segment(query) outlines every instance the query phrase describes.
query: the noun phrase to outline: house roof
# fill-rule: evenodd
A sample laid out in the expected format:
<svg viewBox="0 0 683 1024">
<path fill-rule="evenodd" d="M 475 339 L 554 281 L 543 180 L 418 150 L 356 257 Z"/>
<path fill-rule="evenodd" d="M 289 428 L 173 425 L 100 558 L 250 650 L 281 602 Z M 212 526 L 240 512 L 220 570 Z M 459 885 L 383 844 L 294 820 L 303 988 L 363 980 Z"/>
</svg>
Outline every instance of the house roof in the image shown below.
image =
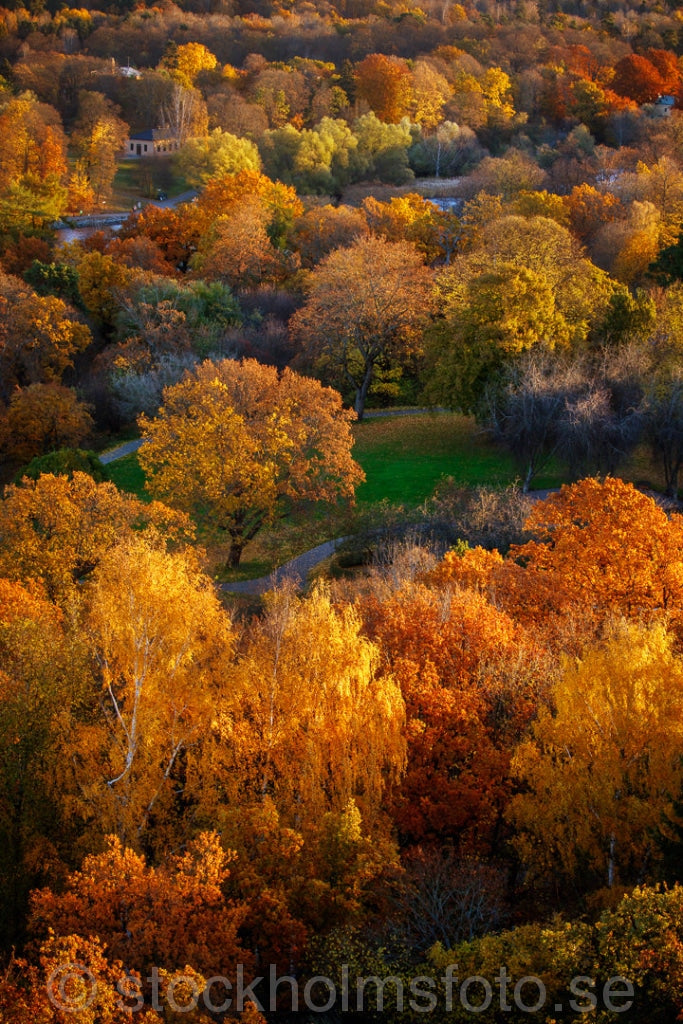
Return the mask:
<svg viewBox="0 0 683 1024">
<path fill-rule="evenodd" d="M 175 139 L 175 134 L 169 129 L 147 129 L 142 131 L 131 134 L 128 138 L 132 141 L 158 141 L 162 140 Z"/>
</svg>

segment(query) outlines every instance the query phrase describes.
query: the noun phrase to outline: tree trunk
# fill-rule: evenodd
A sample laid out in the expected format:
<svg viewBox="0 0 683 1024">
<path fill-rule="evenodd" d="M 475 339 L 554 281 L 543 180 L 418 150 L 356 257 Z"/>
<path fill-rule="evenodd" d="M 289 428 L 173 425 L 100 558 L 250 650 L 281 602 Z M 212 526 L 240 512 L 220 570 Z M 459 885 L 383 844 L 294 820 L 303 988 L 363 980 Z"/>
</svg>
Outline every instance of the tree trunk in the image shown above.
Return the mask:
<svg viewBox="0 0 683 1024">
<path fill-rule="evenodd" d="M 374 366 L 370 365 L 366 367 L 364 378 L 360 386 L 356 388 L 355 402 L 354 407 L 358 422 L 362 421 L 364 414 L 365 405 L 372 377 Z"/>
<path fill-rule="evenodd" d="M 608 888 L 612 888 L 614 884 L 615 866 L 615 849 L 616 839 L 613 833 L 609 841 L 608 867 L 607 870 L 607 882 Z"/>
<path fill-rule="evenodd" d="M 239 567 L 244 545 L 244 542 L 242 538 L 237 539 L 233 538 L 231 540 L 227 562 L 226 564 L 228 568 L 234 569 Z"/>
<path fill-rule="evenodd" d="M 666 496 L 674 499 L 678 498 L 680 464 L 672 460 L 670 468 L 665 466 L 665 472 L 666 482 L 665 492 Z"/>
</svg>

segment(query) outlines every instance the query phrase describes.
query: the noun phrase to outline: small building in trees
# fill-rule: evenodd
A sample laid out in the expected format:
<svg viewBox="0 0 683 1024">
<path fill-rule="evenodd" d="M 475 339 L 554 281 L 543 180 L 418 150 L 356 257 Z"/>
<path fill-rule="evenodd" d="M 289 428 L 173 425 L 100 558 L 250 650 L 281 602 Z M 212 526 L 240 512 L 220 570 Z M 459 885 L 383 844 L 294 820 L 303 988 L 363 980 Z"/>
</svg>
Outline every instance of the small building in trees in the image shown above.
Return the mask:
<svg viewBox="0 0 683 1024">
<path fill-rule="evenodd" d="M 675 97 L 671 95 L 662 95 L 660 94 L 652 105 L 653 106 L 655 115 L 659 117 L 668 117 L 674 108 L 676 101 Z"/>
<path fill-rule="evenodd" d="M 153 156 L 176 152 L 180 147 L 180 141 L 176 134 L 169 128 L 158 128 L 154 129 L 147 129 L 129 136 L 125 142 L 124 151 L 127 156 Z"/>
</svg>

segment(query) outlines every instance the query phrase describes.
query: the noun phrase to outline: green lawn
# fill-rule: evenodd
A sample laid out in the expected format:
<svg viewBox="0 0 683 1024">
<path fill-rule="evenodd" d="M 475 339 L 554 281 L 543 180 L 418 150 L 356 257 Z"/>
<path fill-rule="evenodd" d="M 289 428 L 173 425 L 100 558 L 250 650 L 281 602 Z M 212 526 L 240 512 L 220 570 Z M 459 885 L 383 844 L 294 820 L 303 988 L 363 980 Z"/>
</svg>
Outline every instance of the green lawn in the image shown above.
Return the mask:
<svg viewBox="0 0 683 1024">
<path fill-rule="evenodd" d="M 153 198 L 159 189 L 171 197 L 179 195 L 189 188 L 185 179 L 177 173 L 172 158 L 163 157 L 151 158 L 145 163 L 134 157 L 123 157 L 118 162 L 112 188 L 112 195 L 108 206 L 109 210 L 130 211 L 135 202 Z"/>
<path fill-rule="evenodd" d="M 417 416 L 402 416 L 368 419 L 354 427 L 356 442 L 353 454 L 366 473 L 366 482 L 357 489 L 358 502 L 370 505 L 382 501 L 414 507 L 429 497 L 442 477 L 452 477 L 456 482 L 466 485 L 504 486 L 514 481 L 518 474 L 510 457 L 494 445 L 484 432 L 479 429 L 472 419 L 455 413 L 430 413 Z M 559 486 L 561 477 L 552 471 L 534 481 L 534 487 L 541 488 Z"/>
<path fill-rule="evenodd" d="M 517 474 L 511 459 L 497 448 L 477 426 L 472 419 L 452 413 L 419 414 L 421 415 L 372 418 L 354 426 L 355 441 L 354 456 L 366 472 L 366 481 L 357 490 L 357 500 L 365 506 L 386 502 L 415 507 L 431 495 L 440 479 L 447 476 L 464 485 L 506 485 L 515 480 Z M 121 488 L 149 501 L 143 473 L 135 453 L 109 464 L 111 479 Z M 558 486 L 561 481 L 556 472 L 533 481 L 536 488 Z"/>
<path fill-rule="evenodd" d="M 145 501 L 151 501 L 151 497 L 145 488 L 145 476 L 139 463 L 136 453 L 132 453 L 107 465 L 107 470 L 110 478 L 120 490 L 133 494 Z"/>
<path fill-rule="evenodd" d="M 453 413 L 427 413 L 418 415 L 371 418 L 353 427 L 355 438 L 354 455 L 365 471 L 367 479 L 358 489 L 357 496 L 361 521 L 381 503 L 413 509 L 430 497 L 439 481 L 446 476 L 463 485 L 507 486 L 518 477 L 512 459 L 494 444 L 472 419 Z M 292 515 L 272 529 L 263 531 L 247 546 L 243 563 L 237 571 L 220 570 L 219 576 L 226 581 L 259 577 L 290 558 L 331 537 L 354 531 L 355 518 L 350 520 L 341 512 L 314 507 L 303 514 Z M 135 453 L 108 465 L 110 476 L 118 487 L 147 501 L 151 500 L 144 486 L 145 478 Z M 624 479 L 639 482 L 647 481 L 656 486 L 660 483 L 646 449 L 642 447 L 624 467 L 621 474 Z M 224 564 L 227 552 L 218 540 L 207 535 L 198 538 L 208 549 L 209 563 L 216 567 Z M 533 481 L 534 489 L 557 488 L 563 481 L 560 467 L 551 465 L 548 471 Z"/>
</svg>

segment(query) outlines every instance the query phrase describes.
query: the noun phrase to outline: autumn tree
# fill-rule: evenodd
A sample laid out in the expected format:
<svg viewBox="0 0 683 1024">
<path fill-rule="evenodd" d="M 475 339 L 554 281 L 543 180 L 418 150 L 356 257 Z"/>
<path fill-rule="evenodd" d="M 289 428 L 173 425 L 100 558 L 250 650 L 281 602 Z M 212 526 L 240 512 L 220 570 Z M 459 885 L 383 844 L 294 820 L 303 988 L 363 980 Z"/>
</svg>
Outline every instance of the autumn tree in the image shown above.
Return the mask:
<svg viewBox="0 0 683 1024">
<path fill-rule="evenodd" d="M 621 212 L 621 204 L 619 200 L 613 193 L 600 191 L 588 183 L 575 186 L 565 200 L 568 209 L 571 229 L 581 241 L 589 241 L 603 225 L 617 219 Z"/>
<path fill-rule="evenodd" d="M 412 245 L 405 242 L 389 242 L 373 236 L 359 239 L 347 248 L 334 251 L 314 269 L 309 277 L 307 302 L 290 322 L 292 330 L 306 348 L 311 358 L 319 360 L 319 365 L 329 367 L 354 389 L 356 416 L 362 419 L 369 390 L 377 370 L 382 364 L 399 363 L 421 349 L 421 330 L 430 308 L 430 274 Z"/>
<path fill-rule="evenodd" d="M 208 234 L 219 218 L 238 215 L 243 203 L 248 203 L 257 206 L 263 211 L 263 219 L 268 237 L 274 246 L 281 248 L 294 218 L 303 213 L 303 207 L 293 188 L 271 180 L 267 176 L 256 171 L 245 169 L 235 174 L 216 176 L 209 181 L 198 200 L 187 214 L 188 225 L 195 225 L 200 238 Z"/>
<path fill-rule="evenodd" d="M 437 71 L 433 64 L 425 60 L 416 60 L 412 68 L 412 79 L 411 83 L 413 104 L 412 111 L 412 119 L 421 126 L 424 132 L 434 131 L 443 118 L 443 108 L 451 93 L 451 88 L 446 78 Z"/>
<path fill-rule="evenodd" d="M 241 888 L 253 897 L 250 929 L 260 949 L 272 949 L 274 962 L 287 964 L 287 941 L 296 950 L 302 926 L 321 930 L 346 920 L 357 920 L 378 876 L 395 855 L 381 799 L 403 770 L 405 752 L 403 700 L 395 680 L 383 670 L 379 647 L 364 636 L 360 616 L 352 606 L 335 607 L 326 588 L 318 587 L 302 599 L 289 587 L 268 594 L 264 616 L 247 632 L 239 649 L 229 691 L 211 722 L 212 747 L 207 765 L 222 800 L 217 807 L 206 807 L 241 855 L 235 867 Z"/>
<path fill-rule="evenodd" d="M 390 778 L 397 778 L 403 766 L 403 702 L 394 680 L 382 671 L 379 648 L 364 636 L 360 616 L 351 606 L 335 607 L 326 588 L 318 586 L 308 598 L 300 599 L 290 586 L 269 595 L 265 617 L 252 628 L 239 655 L 234 677 L 234 696 L 239 715 L 222 724 L 231 731 L 231 748 L 222 752 L 226 760 L 225 785 L 239 786 L 246 799 L 262 802 L 270 795 L 287 825 L 304 830 L 316 829 L 325 811 L 342 812 L 350 799 L 356 800 L 369 823 L 379 814 L 380 798 Z"/>
<path fill-rule="evenodd" d="M 523 354 L 535 350 L 549 352 L 566 347 L 570 333 L 567 322 L 556 306 L 554 294 L 546 273 L 502 261 L 494 270 L 476 275 L 465 284 L 453 272 L 445 272 L 438 282 L 442 315 L 430 328 L 427 338 L 427 360 L 428 392 L 431 398 L 469 412 L 479 408 L 489 387 L 495 387 L 502 370 L 512 368 Z"/>
<path fill-rule="evenodd" d="M 59 788 L 70 811 L 102 835 L 112 832 L 129 845 L 163 848 L 185 833 L 182 805 L 188 806 L 182 780 L 208 721 L 216 687 L 231 653 L 231 632 L 211 581 L 200 573 L 193 553 L 188 550 L 169 553 L 157 537 L 131 536 L 104 553 L 84 592 L 87 609 L 83 626 L 93 661 L 98 693 L 71 723 Z"/>
<path fill-rule="evenodd" d="M 46 888 L 33 893 L 30 927 L 35 935 L 43 937 L 51 932 L 59 937 L 71 936 L 86 939 L 94 934 L 105 944 L 109 958 L 122 959 L 127 966 L 145 979 L 153 967 L 169 972 L 183 970 L 186 966 L 207 976 L 222 974 L 234 979 L 237 963 L 245 965 L 245 978 L 250 974 L 251 956 L 240 945 L 236 932 L 245 917 L 246 907 L 227 900 L 222 891 L 230 873 L 229 864 L 235 855 L 222 849 L 219 837 L 215 832 L 202 832 L 180 853 L 174 855 L 159 867 L 148 865 L 143 857 L 111 835 L 103 852 L 85 857 L 81 868 L 68 874 L 61 894 Z"/>
<path fill-rule="evenodd" d="M 177 155 L 178 166 L 185 179 L 189 184 L 197 187 L 204 184 L 212 177 L 238 173 L 243 170 L 260 172 L 261 162 L 256 146 L 246 138 L 239 138 L 216 127 L 208 137 L 188 139 Z"/>
<path fill-rule="evenodd" d="M 93 1024 L 105 1020 L 110 1024 L 126 1024 L 130 1020 L 131 1006 L 137 1003 L 136 995 L 141 991 L 137 972 L 129 974 L 121 962 L 109 959 L 98 937 L 57 936 L 53 934 L 37 945 L 34 959 L 13 958 L 0 981 L 0 1015 L 19 1024 L 27 1024 L 39 1020 L 48 1024 L 61 1024 L 66 1018 L 78 1020 L 79 1024 Z M 162 1019 L 154 1010 L 142 1009 L 139 1015 L 140 1024 L 158 1024 Z M 167 998 L 168 986 L 165 980 L 160 989 L 159 1010 L 170 1011 L 172 1007 Z M 122 981 L 125 977 L 129 983 L 128 991 Z"/>
<path fill-rule="evenodd" d="M 25 92 L 13 95 L 6 91 L 0 94 L 0 134 L 4 140 L 0 160 L 0 226 L 4 234 L 17 235 L 21 233 L 30 235 L 43 232 L 65 209 L 68 194 L 62 184 L 66 174 L 66 142 L 60 118 L 56 110 L 48 104 L 39 102 L 33 93 Z"/>
<path fill-rule="evenodd" d="M 53 296 L 39 296 L 17 278 L 0 274 L 0 393 L 7 400 L 13 387 L 48 382 L 59 383 L 65 370 L 72 365 L 74 356 L 85 349 L 91 341 L 90 331 L 84 323 L 80 322 L 75 311 L 62 300 Z"/>
<path fill-rule="evenodd" d="M 162 273 L 170 274 L 174 272 L 187 270 L 190 259 L 196 250 L 199 240 L 200 230 L 192 211 L 188 211 L 188 207 L 183 205 L 176 209 L 162 208 L 149 203 L 137 215 L 124 223 L 118 237 L 124 244 L 127 240 L 141 238 L 151 240 L 165 263 L 158 270 Z M 114 255 L 118 254 L 113 240 L 109 251 Z"/>
<path fill-rule="evenodd" d="M 297 502 L 334 500 L 353 497 L 354 487 L 364 476 L 351 456 L 350 414 L 342 410 L 341 399 L 334 391 L 287 369 L 281 374 L 252 360 L 236 361 L 225 360 L 217 364 L 207 361 L 180 383 L 164 391 L 164 403 L 156 419 L 140 418 L 145 443 L 140 453 L 140 461 L 148 475 L 150 491 L 198 517 L 230 541 L 228 564 L 238 566 L 245 545 L 267 524 L 284 515 Z"/>
<path fill-rule="evenodd" d="M 198 75 L 203 71 L 213 71 L 217 65 L 217 60 L 214 54 L 203 44 L 196 42 L 189 42 L 180 45 L 170 44 L 164 57 L 158 68 L 188 90 L 194 86 Z"/>
<path fill-rule="evenodd" d="M 665 82 L 657 67 L 645 56 L 631 53 L 625 56 L 616 64 L 612 86 L 617 93 L 630 99 L 640 104 L 651 102 L 657 98 L 659 94 L 665 91 Z"/>
<path fill-rule="evenodd" d="M 680 750 L 683 733 L 683 703 L 681 697 L 683 666 L 672 648 L 672 639 L 662 624 L 649 629 L 636 624 L 615 626 L 603 645 L 588 648 L 576 662 L 565 659 L 553 695 L 554 711 L 544 710 L 533 728 L 533 739 L 521 744 L 515 756 L 515 772 L 529 791 L 514 798 L 510 812 L 520 833 L 517 846 L 530 867 L 542 873 L 560 873 L 571 880 L 581 865 L 588 864 L 598 885 L 612 886 L 642 879 L 656 855 L 656 833 L 674 813 L 672 801 L 682 786 Z"/>
<path fill-rule="evenodd" d="M 505 614 L 478 594 L 464 590 L 451 593 L 446 602 L 438 589 L 406 582 L 383 600 L 381 594 L 371 594 L 360 603 L 369 635 L 379 644 L 406 702 L 408 759 L 405 776 L 390 796 L 391 813 L 403 839 L 409 843 L 452 842 L 462 851 L 481 854 L 489 851 L 500 834 L 502 814 L 512 789 L 510 761 L 516 738 L 534 712 L 538 696 L 531 665 L 542 660 L 527 635 Z"/>
<path fill-rule="evenodd" d="M 116 170 L 116 154 L 121 150 L 129 132 L 128 125 L 118 116 L 119 110 L 103 94 L 84 90 L 79 97 L 79 112 L 72 135 L 72 142 L 81 161 L 81 168 L 85 172 L 96 203 L 109 197 L 113 180 Z"/>
<path fill-rule="evenodd" d="M 375 53 L 369 55 L 356 66 L 355 74 L 357 95 L 365 100 L 380 120 L 391 123 L 398 123 L 409 111 L 412 99 L 412 89 L 411 74 L 406 62 L 396 57 Z"/>
<path fill-rule="evenodd" d="M 52 802 L 50 780 L 56 764 L 57 731 L 54 720 L 79 697 L 83 688 L 82 661 L 69 643 L 64 618 L 35 585 L 26 586 L 0 578 L 0 876 L 5 894 L 1 928 L 2 940 L 6 944 L 16 940 L 26 908 L 28 889 L 41 878 L 41 866 L 56 863 L 63 838 L 68 843 L 69 829 Z"/>
<path fill-rule="evenodd" d="M 572 605 L 585 609 L 598 624 L 614 613 L 637 619 L 644 615 L 669 615 L 674 623 L 678 622 L 681 597 L 680 568 L 683 558 L 683 521 L 679 515 L 668 517 L 655 501 L 617 478 L 608 477 L 602 482 L 591 478 L 563 488 L 535 506 L 526 524 L 535 539 L 511 550 L 511 557 L 523 564 L 525 575 L 542 579 L 555 594 L 553 601 L 558 609 Z"/>
<path fill-rule="evenodd" d="M 449 552 L 427 579 L 435 586 L 476 588 L 520 624 L 533 627 L 555 651 L 576 652 L 602 635 L 606 624 L 617 615 L 636 622 L 662 620 L 674 631 L 679 631 L 681 598 L 680 567 L 683 561 L 683 535 L 680 515 L 668 515 L 650 498 L 615 477 L 602 482 L 587 478 L 535 503 L 524 523 L 524 531 L 534 539 L 512 545 L 506 556 L 480 548 Z"/>
<path fill-rule="evenodd" d="M 91 251 L 78 253 L 76 261 L 79 293 L 86 308 L 105 330 L 112 331 L 121 303 L 121 296 L 134 277 L 131 271 L 112 257 L 97 250 Z"/>
<path fill-rule="evenodd" d="M 5 143 L 0 161 L 0 190 L 4 190 L 22 179 L 51 183 L 56 186 L 66 172 L 65 140 L 61 122 L 56 110 L 47 104 L 39 103 L 33 94 L 25 92 L 15 96 L 5 93 L 0 100 L 0 127 Z"/>
<path fill-rule="evenodd" d="M 244 201 L 237 209 L 228 211 L 216 221 L 212 229 L 202 240 L 200 250 L 191 261 L 191 268 L 194 273 L 210 281 L 220 281 L 237 288 L 250 289 L 266 283 L 282 282 L 296 269 L 296 262 L 291 256 L 274 245 L 268 230 L 271 211 L 257 199 Z"/>
<path fill-rule="evenodd" d="M 368 225 L 365 217 L 361 211 L 345 205 L 338 206 L 327 205 L 312 207 L 295 220 L 289 236 L 290 242 L 300 255 L 302 265 L 310 270 L 333 250 L 351 245 L 355 239 L 368 233 Z"/>
<path fill-rule="evenodd" d="M 416 193 L 409 193 L 405 195 L 392 197 L 388 202 L 381 202 L 370 196 L 363 201 L 362 208 L 369 227 L 373 233 L 380 235 L 389 241 L 396 242 L 404 240 L 413 244 L 429 265 L 448 254 L 449 248 L 447 244 L 450 236 L 457 233 L 458 223 L 456 218 L 441 210 L 433 203 Z"/>
<path fill-rule="evenodd" d="M 26 463 L 34 457 L 64 447 L 76 447 L 91 433 L 93 422 L 88 405 L 79 400 L 74 390 L 54 383 L 46 384 L 37 383 L 13 392 L 5 419 L 6 438 L 4 448 L 13 461 Z"/>
<path fill-rule="evenodd" d="M 0 571 L 9 578 L 23 580 L 35 579 L 41 583 L 52 598 L 67 604 L 82 590 L 80 583 L 96 566 L 104 553 L 125 538 L 142 529 L 153 526 L 164 536 L 178 540 L 188 540 L 193 534 L 185 516 L 157 503 L 147 504 L 121 492 L 111 483 L 96 483 L 90 475 L 75 471 L 73 477 L 44 475 L 38 479 L 8 486 L 0 506 Z"/>
</svg>

